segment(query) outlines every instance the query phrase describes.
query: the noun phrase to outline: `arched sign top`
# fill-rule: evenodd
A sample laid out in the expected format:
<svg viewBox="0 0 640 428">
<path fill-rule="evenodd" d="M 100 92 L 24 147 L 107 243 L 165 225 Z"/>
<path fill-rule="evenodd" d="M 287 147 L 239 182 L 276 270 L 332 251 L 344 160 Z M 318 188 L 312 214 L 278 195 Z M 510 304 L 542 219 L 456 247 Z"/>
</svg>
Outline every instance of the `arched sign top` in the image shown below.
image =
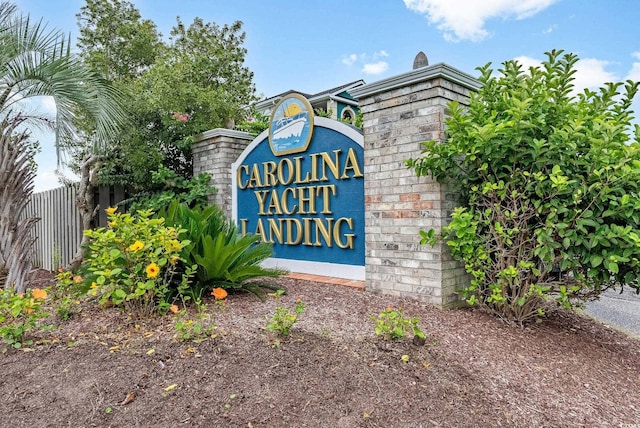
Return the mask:
<svg viewBox="0 0 640 428">
<path fill-rule="evenodd" d="M 307 99 L 303 96 L 299 94 L 293 93 L 282 98 L 275 107 L 272 112 L 269 124 L 269 142 L 272 153 L 276 156 L 281 156 L 294 153 L 300 153 L 306 151 L 312 138 L 313 133 L 314 119 L 313 108 Z"/>
</svg>

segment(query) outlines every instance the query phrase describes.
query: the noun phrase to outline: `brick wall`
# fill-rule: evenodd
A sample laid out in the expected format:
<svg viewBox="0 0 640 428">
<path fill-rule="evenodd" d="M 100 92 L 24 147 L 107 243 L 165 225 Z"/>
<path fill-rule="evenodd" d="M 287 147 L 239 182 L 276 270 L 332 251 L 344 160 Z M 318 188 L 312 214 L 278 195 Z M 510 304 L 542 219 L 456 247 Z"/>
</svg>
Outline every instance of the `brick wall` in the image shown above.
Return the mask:
<svg viewBox="0 0 640 428">
<path fill-rule="evenodd" d="M 405 166 L 404 160 L 421 155 L 421 141 L 443 139 L 447 104 L 451 99 L 466 104 L 471 90 L 478 87 L 477 81 L 470 76 L 444 65 L 425 68 L 356 89 L 353 95 L 359 98 L 361 110 L 364 116 L 366 263 L 365 274 L 366 290 L 390 294 L 407 296 L 446 307 L 457 300 L 455 290 L 467 281 L 463 268 L 450 257 L 445 246 L 420 245 L 419 230 L 434 228 L 438 231 L 445 225 L 455 204 L 455 195 L 429 177 L 419 177 Z"/>
<path fill-rule="evenodd" d="M 211 174 L 211 183 L 218 190 L 209 196 L 208 203 L 219 205 L 231 218 L 232 210 L 232 177 L 231 164 L 236 161 L 238 157 L 253 138 L 248 133 L 226 129 L 215 129 L 196 136 L 193 148 L 193 169 L 195 175 L 205 172 Z"/>
</svg>

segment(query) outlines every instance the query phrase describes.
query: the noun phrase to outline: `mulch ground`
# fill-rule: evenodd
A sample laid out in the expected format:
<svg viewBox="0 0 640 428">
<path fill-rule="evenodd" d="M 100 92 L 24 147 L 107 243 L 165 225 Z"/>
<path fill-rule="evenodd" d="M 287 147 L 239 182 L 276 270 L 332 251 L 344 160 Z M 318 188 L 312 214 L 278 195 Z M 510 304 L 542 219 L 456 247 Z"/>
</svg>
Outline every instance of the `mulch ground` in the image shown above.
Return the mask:
<svg viewBox="0 0 640 428">
<path fill-rule="evenodd" d="M 441 310 L 415 301 L 289 278 L 281 280 L 290 292 L 277 301 L 271 297 L 262 303 L 250 294 L 235 294 L 228 297 L 226 309 L 218 313 L 215 337 L 198 343 L 175 339 L 175 315 L 135 321 L 115 308 L 101 309 L 91 305 L 67 322 L 55 320 L 55 330 L 36 333 L 37 343 L 28 350 L 9 350 L 0 357 L 0 411 L 2 426 L 21 427 L 477 427 L 615 427 L 640 423 L 640 342 L 577 313 L 561 313 L 525 328 L 510 326 L 477 310 Z M 390 343 L 376 338 L 370 317 L 390 305 L 403 307 L 405 316 L 418 316 L 428 343 L 416 347 L 409 338 Z M 265 327 L 276 306 L 293 307 L 298 296 L 307 306 L 288 338 L 277 345 Z"/>
</svg>

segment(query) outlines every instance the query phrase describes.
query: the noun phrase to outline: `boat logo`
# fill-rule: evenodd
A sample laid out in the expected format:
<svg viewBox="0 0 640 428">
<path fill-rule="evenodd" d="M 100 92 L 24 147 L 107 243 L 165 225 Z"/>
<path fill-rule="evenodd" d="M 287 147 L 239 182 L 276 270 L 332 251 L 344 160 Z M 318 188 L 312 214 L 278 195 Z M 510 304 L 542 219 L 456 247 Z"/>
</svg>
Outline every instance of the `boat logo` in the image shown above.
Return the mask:
<svg viewBox="0 0 640 428">
<path fill-rule="evenodd" d="M 280 100 L 273 110 L 269 124 L 269 141 L 272 151 L 275 156 L 280 156 L 293 153 L 298 153 L 306 151 L 311 140 L 313 131 L 313 110 L 308 100 L 299 94 L 293 93 L 287 95 Z"/>
</svg>

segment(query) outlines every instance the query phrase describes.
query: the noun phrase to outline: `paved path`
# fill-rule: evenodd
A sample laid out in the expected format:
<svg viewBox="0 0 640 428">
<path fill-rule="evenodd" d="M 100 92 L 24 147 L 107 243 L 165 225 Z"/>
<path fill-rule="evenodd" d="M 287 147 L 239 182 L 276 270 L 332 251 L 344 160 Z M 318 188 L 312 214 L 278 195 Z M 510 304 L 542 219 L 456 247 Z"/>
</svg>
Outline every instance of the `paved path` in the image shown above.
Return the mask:
<svg viewBox="0 0 640 428">
<path fill-rule="evenodd" d="M 635 290 L 626 287 L 624 292 L 621 294 L 617 291 L 609 290 L 602 295 L 600 300 L 588 303 L 585 310 L 586 314 L 591 316 L 605 324 L 634 336 L 640 339 L 640 295 L 635 294 Z"/>
</svg>

